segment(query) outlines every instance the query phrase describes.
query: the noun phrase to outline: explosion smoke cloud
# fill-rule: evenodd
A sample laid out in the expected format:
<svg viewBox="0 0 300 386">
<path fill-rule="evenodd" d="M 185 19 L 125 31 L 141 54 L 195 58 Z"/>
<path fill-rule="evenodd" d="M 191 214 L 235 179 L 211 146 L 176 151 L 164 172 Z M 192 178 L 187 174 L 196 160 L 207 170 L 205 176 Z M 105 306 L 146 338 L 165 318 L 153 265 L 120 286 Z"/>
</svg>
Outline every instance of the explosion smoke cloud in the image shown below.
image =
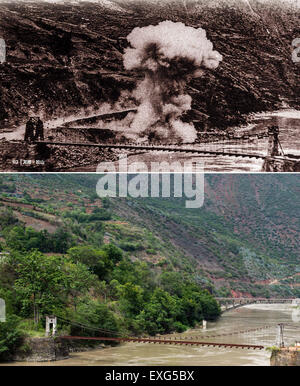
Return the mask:
<svg viewBox="0 0 300 386">
<path fill-rule="evenodd" d="M 124 65 L 127 70 L 139 70 L 145 74 L 143 81 L 139 84 L 134 92 L 134 98 L 140 103 L 137 113 L 134 117 L 130 127 L 131 132 L 141 137 L 174 138 L 180 139 L 184 142 L 193 142 L 196 138 L 196 131 L 193 125 L 181 121 L 179 117 L 191 108 L 191 97 L 184 93 L 185 85 L 191 78 L 203 76 L 204 69 L 216 69 L 223 57 L 217 52 L 213 50 L 213 44 L 208 40 L 204 29 L 189 27 L 180 22 L 164 21 L 155 26 L 151 25 L 143 28 L 134 28 L 127 38 L 131 46 L 124 51 Z"/>
</svg>

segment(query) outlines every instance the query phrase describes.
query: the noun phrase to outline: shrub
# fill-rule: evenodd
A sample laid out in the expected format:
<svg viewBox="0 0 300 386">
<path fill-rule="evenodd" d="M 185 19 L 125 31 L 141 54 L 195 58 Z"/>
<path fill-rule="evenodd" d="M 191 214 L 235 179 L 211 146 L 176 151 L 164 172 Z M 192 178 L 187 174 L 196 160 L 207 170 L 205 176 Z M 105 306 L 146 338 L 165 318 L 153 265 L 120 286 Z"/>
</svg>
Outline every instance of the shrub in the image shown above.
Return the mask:
<svg viewBox="0 0 300 386">
<path fill-rule="evenodd" d="M 9 361 L 18 347 L 21 346 L 23 339 L 22 335 L 18 327 L 19 318 L 15 315 L 8 315 L 6 322 L 0 324 L 0 361 Z"/>
</svg>

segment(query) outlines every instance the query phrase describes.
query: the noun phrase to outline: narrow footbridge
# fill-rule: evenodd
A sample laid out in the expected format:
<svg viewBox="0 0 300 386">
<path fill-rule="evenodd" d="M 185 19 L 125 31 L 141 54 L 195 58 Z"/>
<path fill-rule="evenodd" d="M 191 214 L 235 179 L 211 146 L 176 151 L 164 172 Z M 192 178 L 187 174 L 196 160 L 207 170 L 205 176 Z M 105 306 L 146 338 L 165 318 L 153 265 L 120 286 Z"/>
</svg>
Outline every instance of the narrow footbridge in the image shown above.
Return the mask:
<svg viewBox="0 0 300 386">
<path fill-rule="evenodd" d="M 246 152 L 240 151 L 231 151 L 219 149 L 206 149 L 199 147 L 195 145 L 191 146 L 163 145 L 146 145 L 138 144 L 140 145 L 117 143 L 104 143 L 82 142 L 71 142 L 57 141 L 46 140 L 42 141 L 34 141 L 33 144 L 42 144 L 50 146 L 54 146 L 67 147 L 71 146 L 78 147 L 84 147 L 108 149 L 119 149 L 135 151 L 156 151 L 186 153 L 199 154 L 215 156 L 226 156 L 248 158 L 262 159 L 266 159 L 268 157 L 263 154 Z"/>
<path fill-rule="evenodd" d="M 77 340 L 92 340 L 103 341 L 126 342 L 144 343 L 163 344 L 181 345 L 200 346 L 206 346 L 231 348 L 254 349 L 260 349 L 258 350 L 264 349 L 264 346 L 260 345 L 241 344 L 227 343 L 208 342 L 192 340 L 185 340 L 165 339 L 147 338 L 113 337 L 94 337 L 72 336 L 61 336 L 60 339 Z"/>
<path fill-rule="evenodd" d="M 88 118 L 78 119 L 49 130 L 44 138 L 44 134 L 37 136 L 30 132 L 28 135 L 25 134 L 24 140 L 36 145 L 55 146 L 64 148 L 71 147 L 99 148 L 100 149 L 121 149 L 131 151 L 145 151 L 149 152 L 153 151 L 196 154 L 207 156 L 218 156 L 244 158 L 256 159 L 266 161 L 270 161 L 270 157 L 277 157 L 279 162 L 289 159 L 293 160 L 297 156 L 291 155 L 285 155 L 278 137 L 279 133 L 279 127 L 275 126 L 263 128 L 258 131 L 246 131 L 236 132 L 232 131 L 220 132 L 217 130 L 210 132 L 200 131 L 198 134 L 198 143 L 188 144 L 162 144 L 147 142 L 149 143 L 120 143 L 114 142 L 115 138 L 114 129 L 106 127 L 96 127 L 99 122 L 113 121 L 117 122 L 125 117 L 129 113 L 136 113 L 137 109 L 134 108 L 97 115 Z M 263 141 L 260 147 L 257 146 L 257 141 Z M 260 152 L 257 151 L 261 148 L 265 149 Z M 97 124 L 93 127 L 90 127 L 91 124 Z M 266 143 L 264 139 L 268 139 Z"/>
<path fill-rule="evenodd" d="M 47 137 L 41 136 L 39 140 L 35 137 L 31 137 L 29 143 L 37 145 L 44 146 L 65 148 L 72 147 L 72 152 L 80 148 L 92 148 L 118 150 L 126 150 L 132 152 L 154 152 L 180 153 L 218 157 L 230 157 L 256 159 L 268 163 L 273 160 L 280 163 L 288 161 L 293 164 L 297 161 L 297 156 L 289 154 L 285 155 L 278 137 L 279 127 L 266 128 L 261 132 L 248 133 L 250 132 L 244 132 L 239 134 L 229 133 L 210 133 L 200 132 L 199 142 L 191 144 L 161 144 L 148 142 L 148 143 L 113 142 L 114 140 L 108 136 L 107 141 L 105 139 L 108 134 L 111 130 L 105 128 L 101 129 L 94 127 L 57 127 L 47 134 Z M 93 121 L 95 117 L 88 121 Z M 77 123 L 82 123 L 80 119 Z M 260 140 L 260 146 L 257 145 Z"/>
<path fill-rule="evenodd" d="M 276 339 L 278 329 L 278 325 L 262 325 L 249 329 L 235 329 L 225 330 L 221 333 L 215 334 L 213 330 L 208 330 L 204 329 L 199 331 L 197 335 L 188 336 L 187 333 L 177 335 L 173 334 L 172 335 L 140 337 L 125 336 L 118 332 L 104 329 L 98 327 L 85 325 L 76 321 L 71 321 L 61 317 L 55 317 L 64 325 L 68 324 L 76 327 L 77 335 L 64 335 L 60 336 L 56 334 L 59 339 L 68 340 L 78 340 L 101 341 L 138 343 L 172 345 L 195 346 L 201 346 L 221 348 L 231 349 L 233 348 L 261 350 L 268 346 L 272 345 Z M 82 336 L 78 335 L 79 330 Z"/>
</svg>

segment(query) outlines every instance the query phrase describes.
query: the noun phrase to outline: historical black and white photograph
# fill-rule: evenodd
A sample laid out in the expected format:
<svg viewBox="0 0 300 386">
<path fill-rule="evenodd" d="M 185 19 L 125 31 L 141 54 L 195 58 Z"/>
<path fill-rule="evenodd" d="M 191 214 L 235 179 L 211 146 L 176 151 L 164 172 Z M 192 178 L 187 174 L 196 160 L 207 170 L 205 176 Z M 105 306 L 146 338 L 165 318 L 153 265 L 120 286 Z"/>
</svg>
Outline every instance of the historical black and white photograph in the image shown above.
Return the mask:
<svg viewBox="0 0 300 386">
<path fill-rule="evenodd" d="M 118 166 L 119 160 L 125 158 L 128 164 L 143 164 L 151 171 L 152 163 L 160 164 L 160 170 L 167 171 L 190 160 L 196 161 L 207 172 L 298 172 L 300 168 L 300 101 L 299 97 L 300 53 L 299 0 L 171 0 L 17 1 L 1 0 L 0 5 L 0 172 L 95 172 L 102 163 Z"/>
</svg>

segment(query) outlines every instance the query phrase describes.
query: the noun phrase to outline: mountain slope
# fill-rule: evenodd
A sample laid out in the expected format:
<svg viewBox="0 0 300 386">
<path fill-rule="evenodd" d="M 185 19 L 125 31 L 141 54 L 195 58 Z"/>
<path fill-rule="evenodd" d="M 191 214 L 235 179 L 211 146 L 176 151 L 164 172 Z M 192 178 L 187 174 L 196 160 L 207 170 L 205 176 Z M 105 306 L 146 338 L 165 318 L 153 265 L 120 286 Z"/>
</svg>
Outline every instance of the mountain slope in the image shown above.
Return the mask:
<svg viewBox="0 0 300 386">
<path fill-rule="evenodd" d="M 100 200 L 95 192 L 98 175 L 21 175 L 3 176 L 1 189 L 5 196 L 0 199 L 5 207 L 13 204 L 3 200 L 14 200 L 20 206 L 24 199 L 32 206 L 20 212 L 29 225 L 33 226 L 32 217 L 41 218 L 41 225 L 50 221 L 47 217 L 52 214 L 51 225 L 58 227 L 63 223 L 74 232 L 78 243 L 99 242 L 85 229 L 94 222 L 85 217 L 99 207 L 110 214 L 102 220 L 102 242 L 112 242 L 118 245 L 134 259 L 147 261 L 155 270 L 172 269 L 189 273 L 203 286 L 222 294 L 238 293 L 250 296 L 266 296 L 270 295 L 299 296 L 299 276 L 300 270 L 299 247 L 299 175 L 206 175 L 205 180 L 205 196 L 204 207 L 197 209 L 185 209 L 185 199 L 147 198 L 108 198 Z M 82 217 L 92 222 L 83 223 L 78 216 Z M 24 211 L 34 212 L 26 218 Z"/>
<path fill-rule="evenodd" d="M 0 69 L 0 128 L 15 128 L 26 121 L 30 110 L 48 120 L 73 116 L 85 116 L 102 109 L 104 102 L 112 105 L 118 101 L 118 107 L 134 106 L 137 102 L 128 97 L 141 75 L 133 71 L 125 71 L 123 64 L 123 53 L 128 44 L 126 38 L 133 28 L 159 23 L 164 20 L 180 21 L 190 26 L 204 28 L 215 47 L 224 57 L 217 71 L 208 71 L 203 78 L 193 79 L 186 90 L 193 98 L 192 109 L 185 118 L 198 122 L 200 127 L 221 129 L 244 122 L 248 114 L 252 112 L 275 109 L 284 106 L 299 107 L 299 95 L 297 87 L 299 80 L 299 67 L 291 59 L 291 41 L 299 36 L 299 8 L 294 8 L 292 4 L 278 1 L 274 4 L 251 1 L 251 10 L 247 2 L 187 1 L 110 1 L 95 2 L 0 2 L 0 36 L 5 39 L 7 47 L 7 59 Z"/>
</svg>

